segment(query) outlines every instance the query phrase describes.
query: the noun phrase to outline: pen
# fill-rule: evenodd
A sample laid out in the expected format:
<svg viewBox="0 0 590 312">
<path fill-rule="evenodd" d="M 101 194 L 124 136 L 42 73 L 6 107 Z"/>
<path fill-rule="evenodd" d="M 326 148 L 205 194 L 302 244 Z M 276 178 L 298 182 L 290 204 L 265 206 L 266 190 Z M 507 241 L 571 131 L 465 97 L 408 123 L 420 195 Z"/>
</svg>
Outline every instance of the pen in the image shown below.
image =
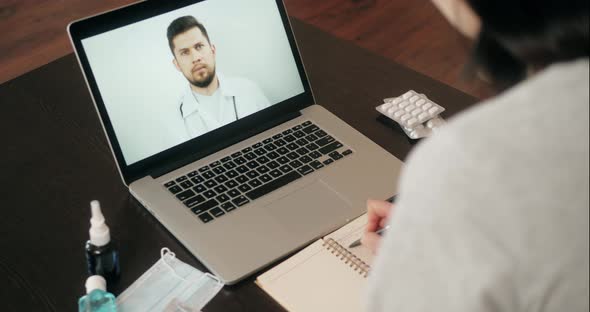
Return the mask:
<svg viewBox="0 0 590 312">
<path fill-rule="evenodd" d="M 358 246 L 361 245 L 361 238 L 359 238 L 359 239 L 350 244 L 348 248 L 353 248 Z M 381 236 L 384 232 L 388 230 L 390 226 L 388 225 L 383 228 L 382 228 L 375 232 L 377 234 Z M 396 195 L 392 196 L 386 200 L 392 203 L 395 201 Z"/>
<path fill-rule="evenodd" d="M 389 225 L 383 228 L 382 228 L 375 232 L 376 234 L 381 235 L 385 233 L 389 228 L 390 227 Z M 359 239 L 355 241 L 351 244 L 350 243 L 349 248 L 353 248 L 358 246 L 361 245 L 361 240 L 359 237 Z"/>
</svg>

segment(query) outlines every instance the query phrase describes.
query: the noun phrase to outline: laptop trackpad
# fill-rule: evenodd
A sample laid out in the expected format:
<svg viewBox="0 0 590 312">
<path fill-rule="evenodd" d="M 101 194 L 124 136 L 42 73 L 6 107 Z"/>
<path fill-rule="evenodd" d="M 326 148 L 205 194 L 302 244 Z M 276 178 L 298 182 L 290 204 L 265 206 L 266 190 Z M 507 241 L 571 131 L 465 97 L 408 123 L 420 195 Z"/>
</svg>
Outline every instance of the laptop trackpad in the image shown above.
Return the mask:
<svg viewBox="0 0 590 312">
<path fill-rule="evenodd" d="M 318 180 L 278 200 L 271 203 L 265 207 L 270 215 L 279 221 L 289 232 L 304 233 L 308 233 L 316 236 L 324 233 L 345 222 L 346 216 L 350 215 L 352 208 L 350 202 L 344 198 L 321 180 Z"/>
</svg>

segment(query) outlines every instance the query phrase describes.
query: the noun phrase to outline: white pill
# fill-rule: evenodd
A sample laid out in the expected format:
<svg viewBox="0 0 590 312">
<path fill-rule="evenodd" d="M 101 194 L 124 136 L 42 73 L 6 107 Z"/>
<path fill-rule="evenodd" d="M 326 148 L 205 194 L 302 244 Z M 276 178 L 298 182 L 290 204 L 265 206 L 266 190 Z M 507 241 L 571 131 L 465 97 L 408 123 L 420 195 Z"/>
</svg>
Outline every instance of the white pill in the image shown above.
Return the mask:
<svg viewBox="0 0 590 312">
<path fill-rule="evenodd" d="M 443 119 L 439 117 L 432 119 L 427 122 L 426 124 L 429 128 L 433 128 L 433 129 L 441 126 L 445 123 Z"/>
<path fill-rule="evenodd" d="M 411 139 L 416 139 L 420 138 L 418 132 L 414 130 L 415 131 L 411 131 L 408 135 Z"/>
<path fill-rule="evenodd" d="M 423 99 L 421 99 L 419 100 L 415 103 L 416 104 L 414 105 L 421 106 L 427 102 Z"/>
<path fill-rule="evenodd" d="M 414 92 L 413 91 L 410 91 L 406 92 L 403 96 L 402 95 L 403 99 L 408 99 L 414 95 Z"/>
<path fill-rule="evenodd" d="M 414 116 L 415 116 L 419 115 L 422 111 L 420 108 L 417 108 L 410 113 Z"/>
<path fill-rule="evenodd" d="M 416 95 L 412 96 L 409 100 L 411 101 L 409 102 L 415 102 L 420 99 L 420 97 Z"/>
<path fill-rule="evenodd" d="M 398 104 L 400 105 L 397 105 L 401 108 L 403 108 L 411 104 L 407 101 L 404 101 Z"/>
<path fill-rule="evenodd" d="M 409 104 L 411 105 L 405 107 L 404 109 L 408 112 L 409 112 L 415 109 L 416 108 L 413 104 Z"/>
<path fill-rule="evenodd" d="M 419 121 L 415 118 L 412 118 L 407 121 L 407 126 L 411 128 L 413 128 L 418 122 Z"/>
<path fill-rule="evenodd" d="M 397 117 L 401 117 L 404 113 L 405 115 L 405 111 L 401 110 L 399 110 L 394 113 L 394 117 L 399 118 Z"/>
<path fill-rule="evenodd" d="M 424 122 L 429 116 L 429 114 L 425 112 L 422 112 L 422 113 L 418 115 L 418 118 L 420 122 Z"/>
<path fill-rule="evenodd" d="M 439 108 L 438 107 L 434 107 L 429 110 L 428 111 L 431 115 L 435 115 L 439 110 Z"/>
<path fill-rule="evenodd" d="M 404 114 L 400 119 L 404 122 L 412 117 L 412 116 L 408 114 Z"/>
<path fill-rule="evenodd" d="M 426 110 L 432 107 L 433 106 L 432 103 L 428 102 L 421 107 L 425 110 Z"/>
</svg>

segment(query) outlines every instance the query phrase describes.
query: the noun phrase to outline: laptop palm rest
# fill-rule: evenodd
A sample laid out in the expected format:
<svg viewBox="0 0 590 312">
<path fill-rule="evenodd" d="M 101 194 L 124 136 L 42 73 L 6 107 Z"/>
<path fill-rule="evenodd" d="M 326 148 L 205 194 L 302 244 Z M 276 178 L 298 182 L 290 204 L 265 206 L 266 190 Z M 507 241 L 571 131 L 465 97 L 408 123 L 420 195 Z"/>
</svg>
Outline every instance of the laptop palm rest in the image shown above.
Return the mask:
<svg viewBox="0 0 590 312">
<path fill-rule="evenodd" d="M 346 221 L 333 216 L 339 216 L 350 215 L 347 213 L 343 213 L 343 210 L 352 213 L 352 207 L 349 201 L 327 185 L 321 180 L 317 180 L 311 183 L 289 195 L 270 203 L 265 208 L 270 216 L 277 220 L 288 232 L 301 234 L 306 233 L 314 235 L 320 234 L 341 224 Z M 300 237 L 309 237 L 307 234 Z"/>
</svg>

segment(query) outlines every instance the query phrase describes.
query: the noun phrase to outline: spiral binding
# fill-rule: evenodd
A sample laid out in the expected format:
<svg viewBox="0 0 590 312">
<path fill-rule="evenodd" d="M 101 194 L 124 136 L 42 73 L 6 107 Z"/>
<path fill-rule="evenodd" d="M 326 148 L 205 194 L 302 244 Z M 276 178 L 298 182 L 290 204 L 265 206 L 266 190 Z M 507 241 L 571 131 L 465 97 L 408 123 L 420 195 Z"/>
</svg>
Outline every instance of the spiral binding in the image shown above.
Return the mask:
<svg viewBox="0 0 590 312">
<path fill-rule="evenodd" d="M 323 246 L 327 246 L 327 250 L 331 251 L 333 255 L 334 254 L 342 260 L 361 275 L 366 278 L 368 275 L 370 269 L 369 265 L 349 251 L 332 238 L 330 238 L 326 241 L 324 241 Z"/>
</svg>

